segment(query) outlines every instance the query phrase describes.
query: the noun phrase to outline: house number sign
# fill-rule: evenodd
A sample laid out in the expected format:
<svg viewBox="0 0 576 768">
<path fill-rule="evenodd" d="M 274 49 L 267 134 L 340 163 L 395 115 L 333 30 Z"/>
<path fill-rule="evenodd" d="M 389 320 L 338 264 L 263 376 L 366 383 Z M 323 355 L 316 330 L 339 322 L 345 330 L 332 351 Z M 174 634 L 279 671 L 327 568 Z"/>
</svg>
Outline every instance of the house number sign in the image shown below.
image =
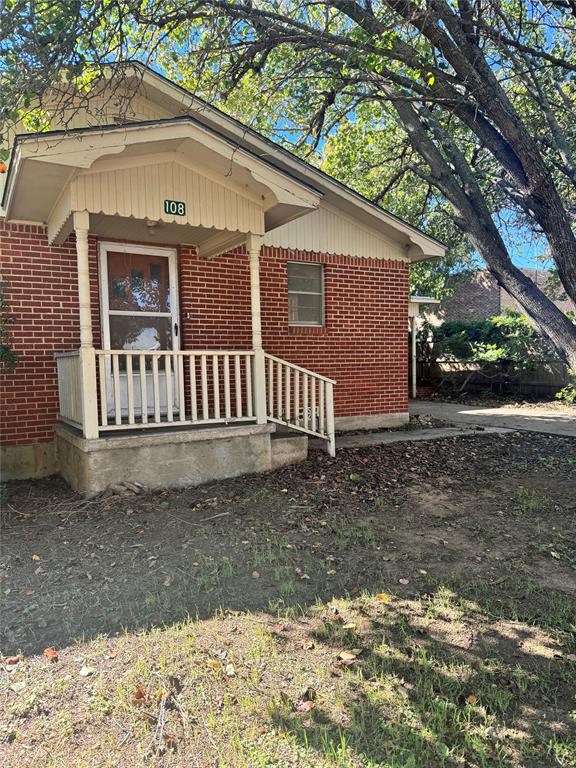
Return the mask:
<svg viewBox="0 0 576 768">
<path fill-rule="evenodd" d="M 164 213 L 169 215 L 184 216 L 186 215 L 186 206 L 185 202 L 181 201 L 171 200 L 166 199 L 164 202 Z"/>
</svg>

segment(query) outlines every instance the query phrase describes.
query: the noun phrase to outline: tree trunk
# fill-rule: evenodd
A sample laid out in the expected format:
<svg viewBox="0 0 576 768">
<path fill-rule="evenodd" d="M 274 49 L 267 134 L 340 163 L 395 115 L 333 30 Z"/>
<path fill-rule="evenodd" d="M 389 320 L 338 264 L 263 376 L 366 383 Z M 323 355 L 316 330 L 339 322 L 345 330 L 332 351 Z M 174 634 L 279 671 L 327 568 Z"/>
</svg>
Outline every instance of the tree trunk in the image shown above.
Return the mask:
<svg viewBox="0 0 576 768">
<path fill-rule="evenodd" d="M 484 259 L 491 273 L 497 281 L 523 308 L 539 329 L 549 340 L 560 356 L 564 358 L 572 370 L 576 370 L 576 326 L 520 269 L 513 265 L 506 250 L 475 222 L 467 224 L 466 232 Z"/>
<path fill-rule="evenodd" d="M 496 280 L 525 310 L 540 330 L 550 341 L 558 353 L 576 371 L 576 325 L 519 269 L 513 264 L 504 242 L 494 223 L 483 194 L 465 158 L 431 115 L 425 113 L 432 135 L 428 134 L 414 107 L 405 100 L 394 100 L 388 92 L 386 97 L 391 100 L 413 146 L 430 168 L 429 181 L 444 194 L 453 207 L 456 222 L 482 256 Z M 450 160 L 450 166 L 439 148 L 439 144 Z"/>
</svg>

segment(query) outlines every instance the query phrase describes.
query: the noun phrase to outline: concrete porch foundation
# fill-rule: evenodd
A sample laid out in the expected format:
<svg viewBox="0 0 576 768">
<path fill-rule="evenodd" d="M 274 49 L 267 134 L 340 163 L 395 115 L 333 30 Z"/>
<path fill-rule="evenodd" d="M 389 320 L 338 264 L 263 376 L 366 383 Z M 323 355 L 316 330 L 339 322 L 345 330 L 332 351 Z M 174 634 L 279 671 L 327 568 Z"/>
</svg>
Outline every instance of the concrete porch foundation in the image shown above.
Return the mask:
<svg viewBox="0 0 576 768">
<path fill-rule="evenodd" d="M 150 488 L 195 486 L 215 480 L 268 471 L 279 465 L 278 457 L 274 458 L 271 436 L 275 429 L 273 425 L 251 425 L 227 426 L 146 434 L 138 433 L 87 440 L 72 429 L 60 424 L 55 428 L 56 446 L 60 473 L 75 490 L 89 497 L 103 491 L 111 484 L 117 484 L 125 481 L 141 483 Z M 305 453 L 300 450 L 298 461 L 307 456 L 307 444 Z"/>
<path fill-rule="evenodd" d="M 390 413 L 371 415 L 343 416 L 335 418 L 335 427 L 337 432 L 342 431 L 350 431 L 376 429 L 393 428 L 401 426 L 409 422 L 409 412 L 397 412 L 395 413 Z"/>
</svg>

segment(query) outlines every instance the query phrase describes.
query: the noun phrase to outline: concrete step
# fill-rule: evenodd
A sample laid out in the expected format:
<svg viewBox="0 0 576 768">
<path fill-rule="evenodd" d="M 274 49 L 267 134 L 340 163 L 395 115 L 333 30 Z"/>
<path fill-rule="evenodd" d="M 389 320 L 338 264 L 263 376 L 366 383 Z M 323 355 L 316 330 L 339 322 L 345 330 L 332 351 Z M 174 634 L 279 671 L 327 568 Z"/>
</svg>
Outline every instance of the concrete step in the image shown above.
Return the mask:
<svg viewBox="0 0 576 768">
<path fill-rule="evenodd" d="M 308 453 L 308 436 L 294 432 L 281 430 L 283 431 L 277 431 L 271 435 L 271 459 L 272 469 L 276 469 L 280 467 L 301 462 L 306 460 Z"/>
</svg>

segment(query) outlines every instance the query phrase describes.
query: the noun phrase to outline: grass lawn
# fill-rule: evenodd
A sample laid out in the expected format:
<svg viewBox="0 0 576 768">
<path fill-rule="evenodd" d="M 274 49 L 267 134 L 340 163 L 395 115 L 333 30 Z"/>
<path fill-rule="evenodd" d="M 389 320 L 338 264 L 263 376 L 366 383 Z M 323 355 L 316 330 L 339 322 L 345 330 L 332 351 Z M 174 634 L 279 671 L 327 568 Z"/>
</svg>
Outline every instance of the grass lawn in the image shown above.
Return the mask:
<svg viewBox="0 0 576 768">
<path fill-rule="evenodd" d="M 266 475 L 221 482 L 199 488 L 81 500 L 58 479 L 7 485 L 3 502 L 0 652 L 0 765 L 4 768 L 119 768 L 123 766 L 373 768 L 575 767 L 576 763 L 576 440 L 532 434 L 484 435 L 480 432 L 466 437 L 340 452 L 335 460 L 314 452 L 305 464 Z M 43 654 L 50 647 L 58 659 Z"/>
</svg>

